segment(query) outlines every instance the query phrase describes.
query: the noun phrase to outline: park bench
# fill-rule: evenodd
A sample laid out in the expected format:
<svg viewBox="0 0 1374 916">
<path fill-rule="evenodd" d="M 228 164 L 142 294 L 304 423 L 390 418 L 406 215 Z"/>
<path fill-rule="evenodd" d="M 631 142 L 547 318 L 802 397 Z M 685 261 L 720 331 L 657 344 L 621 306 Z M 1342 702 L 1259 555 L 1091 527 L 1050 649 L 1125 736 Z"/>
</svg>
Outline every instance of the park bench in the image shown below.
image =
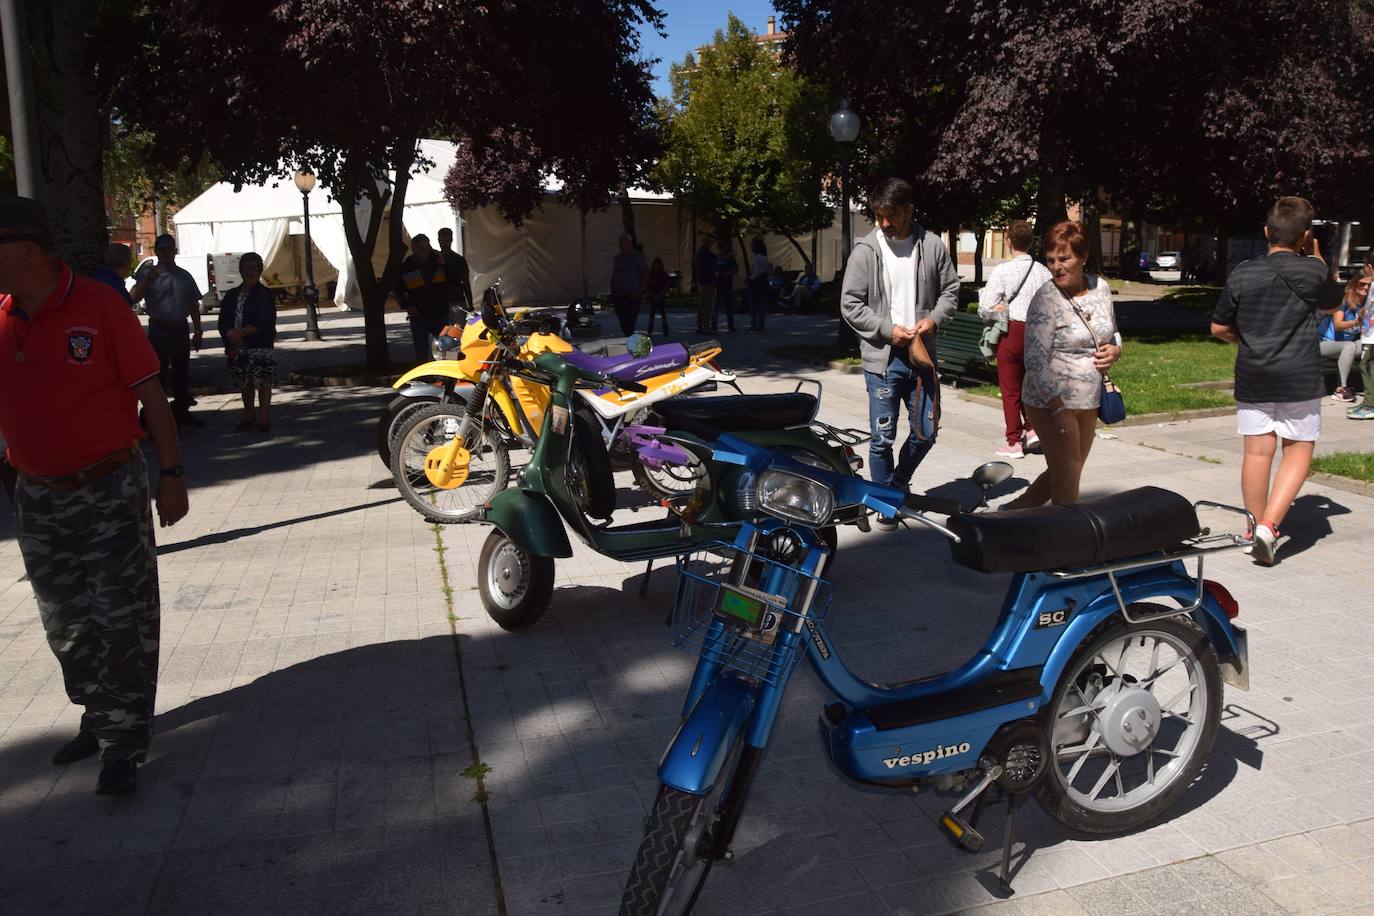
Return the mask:
<svg viewBox="0 0 1374 916">
<path fill-rule="evenodd" d="M 968 383 L 982 383 L 995 380 L 996 374 L 992 361 L 983 355 L 979 346 L 985 324 L 975 313 L 957 312 L 937 332 L 936 361 L 941 379 L 957 386 L 962 381 Z"/>
</svg>

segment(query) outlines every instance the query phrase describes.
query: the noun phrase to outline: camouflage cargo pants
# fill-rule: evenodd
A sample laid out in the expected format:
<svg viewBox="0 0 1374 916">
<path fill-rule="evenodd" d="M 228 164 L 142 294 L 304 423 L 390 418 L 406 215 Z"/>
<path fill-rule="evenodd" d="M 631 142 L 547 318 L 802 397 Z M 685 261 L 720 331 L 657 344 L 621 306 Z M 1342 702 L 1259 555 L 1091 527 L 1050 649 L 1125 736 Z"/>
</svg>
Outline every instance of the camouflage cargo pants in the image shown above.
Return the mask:
<svg viewBox="0 0 1374 916">
<path fill-rule="evenodd" d="M 68 697 L 83 709 L 82 728 L 96 733 L 103 759 L 144 759 L 150 739 L 158 667 L 160 604 L 153 525 L 145 462 L 140 451 L 135 458 L 109 475 L 67 494 L 19 479 L 15 504 L 19 543 L 49 644 L 60 664 Z"/>
</svg>

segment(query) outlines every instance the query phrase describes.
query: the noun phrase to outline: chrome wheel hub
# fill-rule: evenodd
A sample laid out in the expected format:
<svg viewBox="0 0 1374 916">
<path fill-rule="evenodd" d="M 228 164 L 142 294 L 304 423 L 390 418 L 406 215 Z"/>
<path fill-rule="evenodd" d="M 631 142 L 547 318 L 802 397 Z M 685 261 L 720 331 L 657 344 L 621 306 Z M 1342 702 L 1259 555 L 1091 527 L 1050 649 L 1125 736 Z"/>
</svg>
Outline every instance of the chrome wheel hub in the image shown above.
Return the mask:
<svg viewBox="0 0 1374 916">
<path fill-rule="evenodd" d="M 1130 686 L 1117 691 L 1108 701 L 1099 715 L 1098 726 L 1102 734 L 1103 743 L 1115 754 L 1125 757 L 1133 756 L 1148 748 L 1158 733 L 1162 717 L 1160 703 L 1151 692 L 1139 686 Z"/>
<path fill-rule="evenodd" d="M 493 555 L 489 572 L 488 580 L 492 597 L 503 606 L 509 608 L 514 606 L 521 598 L 527 589 L 529 576 L 529 566 L 524 551 L 508 540 Z"/>
</svg>

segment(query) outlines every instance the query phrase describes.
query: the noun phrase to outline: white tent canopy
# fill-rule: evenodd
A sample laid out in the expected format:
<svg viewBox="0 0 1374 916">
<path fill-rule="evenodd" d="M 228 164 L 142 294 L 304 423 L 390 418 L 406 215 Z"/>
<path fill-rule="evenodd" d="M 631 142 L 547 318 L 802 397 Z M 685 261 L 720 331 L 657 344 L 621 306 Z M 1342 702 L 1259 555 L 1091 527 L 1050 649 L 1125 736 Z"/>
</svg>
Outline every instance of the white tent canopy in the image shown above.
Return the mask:
<svg viewBox="0 0 1374 916">
<path fill-rule="evenodd" d="M 433 240 L 440 228 L 461 226 L 455 245 L 468 259 L 476 294 L 500 277 L 504 296 L 511 302 L 556 302 L 609 292 L 612 262 L 622 228 L 622 208 L 614 202 L 606 210 L 584 214 L 557 200 L 558 182 L 549 182 L 543 204 L 518 229 L 490 206 L 463 213 L 460 221 L 443 194 L 443 182 L 456 157 L 453 143 L 423 139 L 418 153 L 433 166 L 411 176 L 402 217 L 404 239 L 423 233 Z M 212 253 L 256 251 L 264 258 L 266 276 L 288 286 L 303 283 L 302 199 L 286 171 L 283 177 L 236 191 L 230 183 L 217 183 L 173 216 L 181 254 L 194 256 Z M 638 238 L 648 259 L 661 258 L 667 271 L 680 271 L 685 284 L 690 280 L 694 227 L 690 212 L 668 195 L 633 188 L 629 193 Z M 310 196 L 310 229 L 315 249 L 314 276 L 321 287 L 337 274 L 335 301 L 344 307 L 360 305 L 361 300 L 344 234 L 342 209 L 326 187 L 320 186 Z M 819 275 L 829 279 L 841 262 L 839 219 L 820 233 L 816 247 Z M 785 270 L 800 270 L 803 259 L 784 237 L 767 237 L 769 261 Z M 374 254 L 374 267 L 379 273 L 385 263 L 388 213 L 384 218 L 381 239 Z M 370 209 L 363 203 L 356 214 L 364 230 Z M 809 256 L 812 250 L 811 235 L 796 239 Z M 856 214 L 855 235 L 872 227 Z M 703 222 L 696 231 L 709 230 Z"/>
<path fill-rule="evenodd" d="M 217 183 L 173 215 L 180 254 L 194 256 L 212 253 L 256 251 L 264 258 L 266 275 L 286 284 L 303 283 L 300 254 L 289 241 L 303 232 L 303 201 L 289 174 L 280 178 L 236 190 L 227 182 Z M 310 195 L 310 232 L 318 256 L 315 260 L 315 279 L 320 285 L 337 276 L 335 299 L 340 305 L 358 306 L 361 301 L 344 233 L 342 208 L 329 189 L 320 184 Z M 458 221 L 443 192 L 443 181 L 454 161 L 454 145 L 440 141 L 422 140 L 419 155 L 433 162 L 433 167 L 410 178 L 403 215 L 403 236 L 407 239 L 422 232 L 433 239 L 441 227 L 456 228 Z M 387 215 L 383 217 L 382 240 L 374 254 L 374 265 L 379 272 L 386 262 Z M 362 201 L 356 214 L 361 230 L 365 231 L 371 206 Z"/>
</svg>

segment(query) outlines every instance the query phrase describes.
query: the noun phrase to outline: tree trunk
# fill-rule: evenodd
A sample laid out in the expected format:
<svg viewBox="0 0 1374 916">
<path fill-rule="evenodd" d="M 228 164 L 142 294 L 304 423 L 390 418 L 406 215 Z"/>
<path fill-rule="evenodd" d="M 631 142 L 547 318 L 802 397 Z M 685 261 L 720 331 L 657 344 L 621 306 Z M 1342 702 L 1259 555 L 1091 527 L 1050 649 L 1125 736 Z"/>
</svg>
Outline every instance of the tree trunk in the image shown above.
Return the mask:
<svg viewBox="0 0 1374 916">
<path fill-rule="evenodd" d="M 1119 277 L 1123 280 L 1135 281 L 1139 276 L 1139 252 L 1135 232 L 1136 220 L 1133 214 L 1123 216 L 1118 242 Z"/>
<path fill-rule="evenodd" d="M 1043 238 L 1044 233 L 1052 226 L 1067 219 L 1067 212 L 1064 197 L 1064 183 L 1061 176 L 1050 174 L 1041 175 L 1037 196 L 1036 217 L 1037 234 Z"/>
<path fill-rule="evenodd" d="M 1225 284 L 1229 275 L 1230 261 L 1229 233 L 1218 229 L 1216 260 L 1217 267 L 1215 283 Z"/>
<path fill-rule="evenodd" d="M 1103 271 L 1103 257 L 1101 239 L 1101 225 L 1099 205 L 1095 193 L 1086 195 L 1081 205 L 1084 226 L 1089 242 L 1089 256 L 1085 269 L 1090 273 L 1101 276 Z"/>
<path fill-rule="evenodd" d="M 980 286 L 983 282 L 983 264 L 985 244 L 985 236 L 987 232 L 987 226 L 980 224 L 975 224 L 974 264 L 974 282 Z"/>
<path fill-rule="evenodd" d="M 344 229 L 363 301 L 366 362 L 369 370 L 384 371 L 391 366 L 385 322 L 385 305 L 390 292 L 395 288 L 404 254 L 402 213 L 418 140 L 410 138 L 398 142 L 394 148 L 392 165 L 396 178 L 389 194 L 379 189 L 370 169 L 363 163 L 349 161 L 344 168 L 344 187 L 340 189 L 340 201 L 343 212 Z M 381 278 L 377 276 L 372 263 L 372 257 L 379 239 L 383 215 L 388 206 L 395 217 L 389 221 L 388 256 Z M 361 233 L 357 224 L 355 200 L 361 195 L 372 201 L 366 232 Z"/>
<path fill-rule="evenodd" d="M 949 241 L 948 250 L 951 260 L 957 272 L 959 265 L 958 256 L 960 228 L 956 222 L 949 230 Z"/>
<path fill-rule="evenodd" d="M 804 268 L 810 268 L 814 269 L 814 261 L 808 257 L 804 249 L 792 235 L 783 232 L 784 238 L 791 244 L 801 257 L 804 263 Z"/>
<path fill-rule="evenodd" d="M 99 19 L 98 4 L 90 0 L 67 3 L 28 3 L 30 42 L 34 52 L 34 82 L 38 112 L 38 138 L 46 202 L 59 253 L 75 270 L 88 271 L 99 265 L 109 240 L 104 197 L 103 148 L 109 119 L 100 102 L 99 83 L 90 63 L 93 59 L 92 44 Z"/>
<path fill-rule="evenodd" d="M 624 232 L 629 235 L 637 246 L 638 243 L 633 206 L 626 188 L 620 187 L 618 197 L 622 214 L 622 223 Z"/>
</svg>

